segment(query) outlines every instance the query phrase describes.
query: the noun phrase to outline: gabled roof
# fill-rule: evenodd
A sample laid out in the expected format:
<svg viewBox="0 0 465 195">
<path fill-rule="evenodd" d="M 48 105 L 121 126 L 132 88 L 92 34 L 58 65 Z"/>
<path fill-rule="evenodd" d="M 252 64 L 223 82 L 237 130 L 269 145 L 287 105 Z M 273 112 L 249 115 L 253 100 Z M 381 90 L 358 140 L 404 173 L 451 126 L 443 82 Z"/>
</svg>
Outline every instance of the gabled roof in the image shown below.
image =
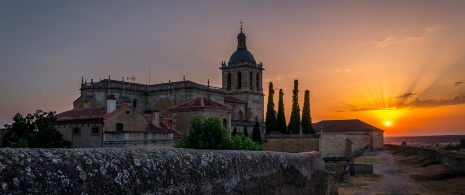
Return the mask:
<svg viewBox="0 0 465 195">
<path fill-rule="evenodd" d="M 116 110 L 110 113 L 107 113 L 107 109 L 106 106 L 90 108 L 76 109 L 70 110 L 60 113 L 56 115 L 57 121 L 57 122 L 61 121 L 74 120 L 81 120 L 98 119 L 102 119 L 112 115 L 112 114 L 117 112 L 117 111 L 127 107 L 131 105 L 127 104 L 122 104 L 117 106 Z"/>
<path fill-rule="evenodd" d="M 169 109 L 172 110 L 178 110 L 193 109 L 206 108 L 219 109 L 228 110 L 232 110 L 232 108 L 230 108 L 227 106 L 214 101 L 209 99 L 205 97 L 199 97 L 195 99 L 182 104 L 174 107 Z"/>
<path fill-rule="evenodd" d="M 349 120 L 324 120 L 317 123 L 314 123 L 313 126 L 316 132 L 320 132 L 321 129 L 323 129 L 323 132 L 347 132 L 368 131 L 385 131 L 357 119 L 351 119 Z"/>
</svg>

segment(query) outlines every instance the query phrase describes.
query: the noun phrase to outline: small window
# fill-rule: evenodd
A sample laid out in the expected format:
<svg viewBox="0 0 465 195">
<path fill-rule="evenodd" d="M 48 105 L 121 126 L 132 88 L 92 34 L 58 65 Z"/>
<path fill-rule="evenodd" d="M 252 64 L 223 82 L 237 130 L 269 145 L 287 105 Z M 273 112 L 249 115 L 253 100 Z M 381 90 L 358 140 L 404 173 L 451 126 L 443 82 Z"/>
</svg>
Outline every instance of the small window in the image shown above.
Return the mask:
<svg viewBox="0 0 465 195">
<path fill-rule="evenodd" d="M 123 123 L 116 123 L 116 131 L 122 132 L 123 130 Z"/>
<path fill-rule="evenodd" d="M 126 114 L 130 114 L 130 111 L 126 111 Z"/>
<path fill-rule="evenodd" d="M 73 135 L 78 136 L 82 135 L 81 134 L 80 128 L 73 128 Z"/>
<path fill-rule="evenodd" d="M 94 136 L 99 136 L 99 127 L 92 127 L 91 135 Z"/>
</svg>

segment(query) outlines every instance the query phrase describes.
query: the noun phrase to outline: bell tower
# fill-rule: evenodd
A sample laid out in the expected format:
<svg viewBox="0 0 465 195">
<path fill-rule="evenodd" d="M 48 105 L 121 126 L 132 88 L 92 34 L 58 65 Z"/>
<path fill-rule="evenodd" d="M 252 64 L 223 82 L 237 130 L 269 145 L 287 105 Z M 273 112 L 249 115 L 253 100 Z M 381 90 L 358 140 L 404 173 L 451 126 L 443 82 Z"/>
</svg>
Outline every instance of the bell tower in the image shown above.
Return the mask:
<svg viewBox="0 0 465 195">
<path fill-rule="evenodd" d="M 248 103 L 248 107 L 249 109 L 246 114 L 246 118 L 250 120 L 261 122 L 263 121 L 263 112 L 264 108 L 263 97 L 264 99 L 262 80 L 262 73 L 264 69 L 262 63 L 257 63 L 253 55 L 247 48 L 246 36 L 243 31 L 242 21 L 240 31 L 237 37 L 237 49 L 230 57 L 229 62 L 223 61 L 222 60 L 220 69 L 222 70 L 222 88 L 228 96 L 231 96 L 244 101 Z"/>
</svg>

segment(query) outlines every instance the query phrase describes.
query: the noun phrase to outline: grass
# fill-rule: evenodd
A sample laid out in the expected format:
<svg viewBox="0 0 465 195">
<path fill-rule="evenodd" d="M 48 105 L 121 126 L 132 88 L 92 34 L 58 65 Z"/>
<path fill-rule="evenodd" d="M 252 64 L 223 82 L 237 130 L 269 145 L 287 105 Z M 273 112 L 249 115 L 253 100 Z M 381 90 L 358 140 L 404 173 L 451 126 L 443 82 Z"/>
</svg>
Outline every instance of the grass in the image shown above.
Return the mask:
<svg viewBox="0 0 465 195">
<path fill-rule="evenodd" d="M 339 194 L 354 194 L 364 189 L 368 188 L 381 179 L 382 179 L 383 175 L 375 174 L 363 174 L 365 175 L 360 175 L 350 176 L 350 178 L 345 182 L 341 182 L 339 185 Z M 357 164 L 372 164 L 375 166 L 380 166 L 380 164 L 377 156 L 376 155 L 364 154 L 366 155 L 359 156 L 354 159 L 354 163 Z"/>
<path fill-rule="evenodd" d="M 380 166 L 380 164 L 377 156 L 375 155 L 365 154 L 360 156 L 359 156 L 354 159 L 354 163 L 357 164 L 373 164 L 373 166 Z"/>
<path fill-rule="evenodd" d="M 452 168 L 443 165 L 438 162 L 431 159 L 426 159 L 420 156 L 416 155 L 407 155 L 404 153 L 390 151 L 394 156 L 396 163 L 404 169 L 409 176 L 413 180 L 413 184 L 419 189 L 423 189 L 427 194 L 464 194 L 465 190 L 465 172 L 453 170 Z"/>
</svg>

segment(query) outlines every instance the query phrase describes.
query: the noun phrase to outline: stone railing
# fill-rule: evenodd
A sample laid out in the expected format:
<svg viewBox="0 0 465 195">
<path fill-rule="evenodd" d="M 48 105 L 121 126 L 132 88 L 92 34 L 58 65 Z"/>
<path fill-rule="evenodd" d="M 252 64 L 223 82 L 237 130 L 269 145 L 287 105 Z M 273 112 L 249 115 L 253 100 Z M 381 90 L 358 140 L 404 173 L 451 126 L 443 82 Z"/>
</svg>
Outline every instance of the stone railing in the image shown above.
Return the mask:
<svg viewBox="0 0 465 195">
<path fill-rule="evenodd" d="M 337 194 L 337 182 L 325 169 L 323 160 L 317 152 L 295 154 L 271 152 L 225 151 L 153 148 L 149 149 L 18 149 L 2 148 L 0 152 L 0 194 Z"/>
<path fill-rule="evenodd" d="M 458 170 L 465 171 L 465 159 L 463 158 L 453 157 L 435 150 L 424 148 L 412 147 L 387 144 L 386 143 L 386 147 L 395 149 L 397 151 L 404 152 L 412 154 L 416 154 L 426 158 L 433 159 L 437 160 L 438 161 L 442 164 L 450 167 L 456 170 Z"/>
</svg>

